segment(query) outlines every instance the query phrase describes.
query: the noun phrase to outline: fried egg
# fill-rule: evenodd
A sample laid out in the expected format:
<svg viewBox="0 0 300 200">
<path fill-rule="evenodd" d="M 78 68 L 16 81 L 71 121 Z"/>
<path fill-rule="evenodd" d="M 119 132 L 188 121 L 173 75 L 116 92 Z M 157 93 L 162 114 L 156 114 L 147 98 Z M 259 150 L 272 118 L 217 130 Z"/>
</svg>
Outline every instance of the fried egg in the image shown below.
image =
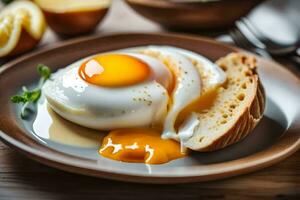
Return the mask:
<svg viewBox="0 0 300 200">
<path fill-rule="evenodd" d="M 44 93 L 51 108 L 62 117 L 76 124 L 93 129 L 111 131 L 105 139 L 99 152 L 104 156 L 116 160 L 152 163 L 165 162 L 182 156 L 176 149 L 177 144 L 168 142 L 170 139 L 179 141 L 182 147 L 189 138 L 193 136 L 193 131 L 202 121 L 191 111 L 179 127 L 175 128 L 175 124 L 179 113 L 201 97 L 203 81 L 198 70 L 193 61 L 201 63 L 205 71 L 206 84 L 213 88 L 218 86 L 226 81 L 226 75 L 220 68 L 203 56 L 188 50 L 169 46 L 142 46 L 103 53 L 84 58 L 54 73 L 51 80 L 47 81 L 43 88 Z M 164 151 L 170 143 L 174 147 L 168 154 Z M 144 141 L 150 137 L 152 141 Z M 153 145 L 157 149 L 151 149 Z M 150 131 L 149 128 L 156 128 Z M 154 154 L 156 158 L 151 158 Z M 124 137 L 120 138 L 123 133 Z M 158 143 L 162 145 L 154 145 Z M 151 154 L 148 152 L 156 152 Z"/>
<path fill-rule="evenodd" d="M 149 126 L 158 124 L 162 122 L 167 112 L 167 105 L 169 100 L 168 91 L 173 81 L 173 78 L 171 73 L 162 62 L 148 56 L 134 53 L 127 53 L 114 53 L 102 54 L 83 59 L 76 62 L 65 68 L 60 70 L 53 75 L 53 80 L 46 83 L 43 88 L 47 100 L 53 110 L 66 119 L 80 125 L 90 128 L 101 130 L 110 130 L 118 128 L 131 127 Z"/>
</svg>

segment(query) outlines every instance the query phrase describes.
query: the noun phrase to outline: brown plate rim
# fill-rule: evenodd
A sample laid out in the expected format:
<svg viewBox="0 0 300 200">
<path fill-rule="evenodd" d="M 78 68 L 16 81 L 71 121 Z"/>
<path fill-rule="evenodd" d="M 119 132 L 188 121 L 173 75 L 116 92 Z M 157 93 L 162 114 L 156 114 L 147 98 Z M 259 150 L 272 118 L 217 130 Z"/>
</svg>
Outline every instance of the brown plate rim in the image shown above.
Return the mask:
<svg viewBox="0 0 300 200">
<path fill-rule="evenodd" d="M 294 122 L 293 120 L 285 134 L 275 143 L 269 148 L 254 154 L 234 160 L 220 163 L 210 164 L 209 168 L 205 168 L 205 173 L 203 173 L 203 168 L 200 166 L 189 166 L 189 170 L 185 170 L 185 173 L 160 173 L 154 174 L 118 172 L 96 167 L 88 163 L 80 162 L 82 159 L 72 156 L 67 155 L 63 153 L 52 151 L 45 153 L 24 144 L 0 130 L 0 137 L 3 142 L 19 152 L 26 155 L 32 159 L 50 166 L 67 171 L 86 175 L 118 180 L 125 181 L 145 183 L 176 183 L 195 182 L 213 180 L 234 176 L 247 173 L 270 166 L 286 158 L 293 153 L 300 149 L 300 117 L 295 117 Z M 0 74 L 18 63 L 35 56 L 64 47 L 75 44 L 83 43 L 90 40 L 107 37 L 126 37 L 126 35 L 138 35 L 157 36 L 177 38 L 206 42 L 223 47 L 231 49 L 234 51 L 240 51 L 237 48 L 206 38 L 169 33 L 118 33 L 99 36 L 91 36 L 72 40 L 64 42 L 44 48 L 36 52 L 25 55 L 13 61 L 2 66 L 0 70 Z M 285 73 L 289 73 L 295 80 L 300 89 L 300 79 L 286 69 L 282 67 L 281 68 Z M 271 61 L 263 60 L 266 62 L 273 62 Z M 23 133 L 21 129 L 17 129 Z M 185 167 L 180 167 L 184 169 Z"/>
</svg>

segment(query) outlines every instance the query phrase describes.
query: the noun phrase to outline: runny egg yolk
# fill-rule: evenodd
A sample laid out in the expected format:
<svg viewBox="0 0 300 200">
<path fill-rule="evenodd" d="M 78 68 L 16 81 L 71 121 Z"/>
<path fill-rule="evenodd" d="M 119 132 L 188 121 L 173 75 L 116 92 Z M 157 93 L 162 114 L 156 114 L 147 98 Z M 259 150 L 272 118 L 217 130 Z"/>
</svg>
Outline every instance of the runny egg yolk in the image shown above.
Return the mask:
<svg viewBox="0 0 300 200">
<path fill-rule="evenodd" d="M 99 151 L 102 156 L 119 161 L 140 163 L 153 164 L 160 164 L 165 163 L 178 158 L 185 156 L 185 154 L 181 153 L 180 147 L 179 143 L 173 140 L 167 139 L 166 140 L 161 138 L 161 132 L 157 130 L 148 128 L 133 128 L 129 129 L 122 129 L 111 131 L 104 139 L 102 143 L 101 147 Z"/>
<path fill-rule="evenodd" d="M 96 56 L 88 60 L 81 65 L 79 69 L 79 75 L 81 78 L 89 83 L 100 86 L 109 87 L 119 87 L 131 85 L 147 80 L 151 76 L 151 71 L 148 65 L 142 61 L 134 57 L 128 55 L 118 54 L 105 54 Z"/>
</svg>

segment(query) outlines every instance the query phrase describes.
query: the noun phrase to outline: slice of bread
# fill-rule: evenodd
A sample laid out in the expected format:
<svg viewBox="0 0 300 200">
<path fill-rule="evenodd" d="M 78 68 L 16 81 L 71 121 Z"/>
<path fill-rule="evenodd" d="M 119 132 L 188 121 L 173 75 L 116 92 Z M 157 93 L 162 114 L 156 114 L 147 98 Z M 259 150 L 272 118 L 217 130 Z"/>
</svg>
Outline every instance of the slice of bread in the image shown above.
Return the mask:
<svg viewBox="0 0 300 200">
<path fill-rule="evenodd" d="M 257 65 L 255 57 L 242 53 L 231 53 L 225 57 L 221 58 L 216 62 L 225 72 L 227 76 L 227 80 L 222 86 L 216 87 L 209 84 L 209 80 L 212 75 L 203 67 L 202 63 L 190 57 L 187 57 L 198 70 L 202 81 L 202 94 L 199 100 L 194 102 L 181 111 L 177 118 L 175 126 L 177 130 L 192 112 L 197 115 L 200 121 L 200 125 L 194 129 L 193 135 L 189 140 L 184 142 L 184 146 L 190 149 L 198 151 L 212 151 L 220 149 L 237 142 L 242 139 L 252 131 L 262 117 L 265 106 L 265 97 L 264 90 L 260 82 L 256 69 Z M 139 52 L 159 59 L 167 65 L 171 64 L 157 52 L 149 50 Z"/>
<path fill-rule="evenodd" d="M 227 73 L 227 82 L 213 92 L 213 96 L 209 91 L 203 94 L 203 96 L 212 96 L 214 97 L 210 99 L 206 97 L 206 107 L 196 112 L 200 120 L 200 124 L 194 131 L 193 137 L 192 137 L 184 144 L 187 148 L 198 151 L 212 151 L 220 149 L 239 141 L 249 134 L 254 128 L 262 117 L 265 106 L 265 96 L 264 91 L 256 71 L 256 65 L 257 65 L 255 57 L 242 53 L 232 53 L 222 58 L 215 62 Z"/>
</svg>

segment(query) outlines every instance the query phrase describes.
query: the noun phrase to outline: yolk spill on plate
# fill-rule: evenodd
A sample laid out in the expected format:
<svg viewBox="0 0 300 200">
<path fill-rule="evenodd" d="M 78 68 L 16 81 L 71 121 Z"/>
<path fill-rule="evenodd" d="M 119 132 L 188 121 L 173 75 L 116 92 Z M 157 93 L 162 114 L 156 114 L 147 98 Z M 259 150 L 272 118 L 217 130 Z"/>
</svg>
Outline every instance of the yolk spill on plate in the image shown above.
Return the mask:
<svg viewBox="0 0 300 200">
<path fill-rule="evenodd" d="M 165 163 L 178 158 L 185 156 L 185 154 L 181 153 L 180 147 L 179 143 L 173 140 L 167 140 L 161 139 L 161 132 L 157 130 L 153 129 L 141 128 L 132 128 L 130 129 L 124 129 L 114 130 L 109 133 L 103 140 L 99 153 L 103 156 L 112 159 L 120 161 L 151 164 L 160 164 Z"/>
</svg>

